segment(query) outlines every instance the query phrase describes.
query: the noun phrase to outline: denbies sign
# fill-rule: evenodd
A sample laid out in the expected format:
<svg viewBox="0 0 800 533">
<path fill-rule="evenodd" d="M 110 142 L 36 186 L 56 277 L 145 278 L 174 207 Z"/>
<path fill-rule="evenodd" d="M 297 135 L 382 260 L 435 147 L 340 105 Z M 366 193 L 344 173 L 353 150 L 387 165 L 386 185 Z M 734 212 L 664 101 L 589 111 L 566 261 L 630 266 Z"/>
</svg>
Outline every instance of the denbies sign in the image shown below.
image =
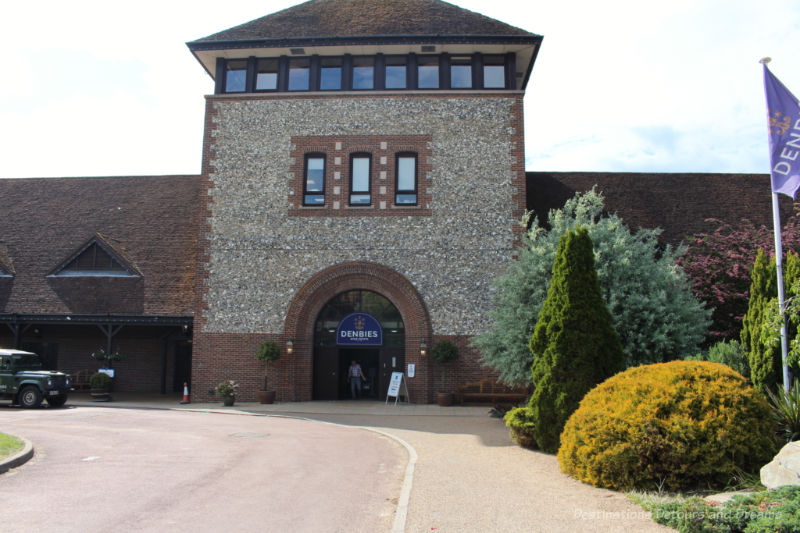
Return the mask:
<svg viewBox="0 0 800 533">
<path fill-rule="evenodd" d="M 356 312 L 345 317 L 339 324 L 336 334 L 336 344 L 342 346 L 382 346 L 383 342 L 382 329 L 380 324 L 374 317 L 369 314 L 360 312 Z"/>
</svg>

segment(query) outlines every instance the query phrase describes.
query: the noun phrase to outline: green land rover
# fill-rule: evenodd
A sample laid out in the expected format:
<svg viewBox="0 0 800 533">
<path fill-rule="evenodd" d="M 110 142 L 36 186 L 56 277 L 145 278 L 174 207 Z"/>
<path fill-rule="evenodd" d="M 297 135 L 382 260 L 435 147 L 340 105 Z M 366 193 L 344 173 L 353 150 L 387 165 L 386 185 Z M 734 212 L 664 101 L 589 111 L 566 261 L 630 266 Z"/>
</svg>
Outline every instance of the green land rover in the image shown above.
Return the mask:
<svg viewBox="0 0 800 533">
<path fill-rule="evenodd" d="M 44 398 L 51 407 L 59 407 L 65 404 L 70 387 L 70 376 L 61 372 L 46 370 L 42 370 L 42 365 L 38 355 L 32 353 L 19 350 L 0 349 L 0 399 L 6 399 L 25 408 L 31 408 L 38 407 Z"/>
</svg>

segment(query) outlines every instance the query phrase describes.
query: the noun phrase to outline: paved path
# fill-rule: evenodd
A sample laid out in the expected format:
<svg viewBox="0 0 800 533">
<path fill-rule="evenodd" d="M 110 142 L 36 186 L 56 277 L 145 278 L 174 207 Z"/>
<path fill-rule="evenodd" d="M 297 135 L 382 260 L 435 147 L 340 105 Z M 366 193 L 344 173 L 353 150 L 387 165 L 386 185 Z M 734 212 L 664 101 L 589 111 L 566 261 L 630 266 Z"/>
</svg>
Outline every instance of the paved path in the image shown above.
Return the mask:
<svg viewBox="0 0 800 533">
<path fill-rule="evenodd" d="M 0 476 L 0 531 L 6 533 L 59 532 L 216 532 L 220 531 L 338 533 L 390 531 L 407 459 L 406 450 L 393 440 L 373 432 L 298 419 L 257 416 L 233 416 L 204 412 L 155 411 L 87 408 L 22 410 L 0 407 L 0 427 L 10 433 L 24 435 L 34 443 L 36 454 L 31 461 Z"/>
<path fill-rule="evenodd" d="M 180 407 L 175 400 L 161 398 L 154 400 L 113 402 L 115 407 L 175 408 L 292 416 L 375 429 L 397 437 L 410 444 L 417 453 L 404 530 L 410 533 L 531 532 L 659 532 L 674 531 L 651 521 L 648 514 L 632 503 L 622 494 L 589 486 L 562 474 L 554 456 L 522 449 L 511 442 L 502 421 L 488 416 L 486 408 L 466 407 L 441 408 L 435 405 L 387 406 L 379 402 L 317 402 L 264 405 L 242 402 L 231 408 L 222 408 L 217 404 L 195 404 Z"/>
</svg>

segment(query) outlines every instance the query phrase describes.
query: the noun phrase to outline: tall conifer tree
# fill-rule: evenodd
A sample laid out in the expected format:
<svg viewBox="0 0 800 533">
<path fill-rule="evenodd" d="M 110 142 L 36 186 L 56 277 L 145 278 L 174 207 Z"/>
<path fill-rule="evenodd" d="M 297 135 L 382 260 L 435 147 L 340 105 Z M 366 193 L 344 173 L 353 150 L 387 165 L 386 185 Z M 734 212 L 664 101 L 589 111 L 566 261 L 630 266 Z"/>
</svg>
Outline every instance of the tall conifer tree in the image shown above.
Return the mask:
<svg viewBox="0 0 800 533">
<path fill-rule="evenodd" d="M 587 392 L 596 385 L 624 368 L 624 356 L 621 344 L 602 296 L 595 269 L 593 247 L 586 228 L 581 227 L 562 236 L 553 266 L 551 283 L 530 342 L 530 348 L 534 358 L 532 373 L 534 391 L 529 404 L 533 411 L 534 425 L 534 437 L 540 449 L 553 453 L 558 450 L 560 434 L 567 420 Z"/>
<path fill-rule="evenodd" d="M 771 307 L 777 307 L 777 286 L 776 263 L 774 258 L 769 258 L 763 251 L 759 249 L 751 273 L 751 282 L 747 312 L 742 321 L 743 326 L 740 336 L 743 348 L 747 352 L 750 369 L 750 377 L 755 387 L 765 394 L 767 388 L 774 390 L 782 384 L 782 365 L 781 346 L 777 339 L 779 332 L 765 326 Z M 800 277 L 800 257 L 790 251 L 786 257 L 784 268 L 784 286 L 786 296 L 794 296 L 793 291 L 794 284 Z M 788 324 L 787 337 L 793 339 L 797 330 L 797 324 Z"/>
</svg>

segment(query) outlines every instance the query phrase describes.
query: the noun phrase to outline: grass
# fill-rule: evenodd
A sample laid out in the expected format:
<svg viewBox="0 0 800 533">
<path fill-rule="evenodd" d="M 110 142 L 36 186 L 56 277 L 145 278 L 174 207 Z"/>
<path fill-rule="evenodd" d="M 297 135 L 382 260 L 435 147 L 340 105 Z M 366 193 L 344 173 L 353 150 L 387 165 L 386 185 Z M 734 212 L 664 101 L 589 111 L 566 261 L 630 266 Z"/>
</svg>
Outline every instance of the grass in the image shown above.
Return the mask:
<svg viewBox="0 0 800 533">
<path fill-rule="evenodd" d="M 800 486 L 788 486 L 773 490 L 765 490 L 762 485 L 745 481 L 738 487 L 731 487 L 730 490 L 746 490 L 751 492 L 734 496 L 730 501 L 720 504 L 707 502 L 702 497 L 703 493 L 691 494 L 671 494 L 663 492 L 628 492 L 627 497 L 633 502 L 652 514 L 653 521 L 676 529 L 681 533 L 790 533 L 800 531 Z"/>
<path fill-rule="evenodd" d="M 19 452 L 24 446 L 23 441 L 13 436 L 2 433 L 0 433 L 0 460 L 3 460 Z"/>
</svg>

